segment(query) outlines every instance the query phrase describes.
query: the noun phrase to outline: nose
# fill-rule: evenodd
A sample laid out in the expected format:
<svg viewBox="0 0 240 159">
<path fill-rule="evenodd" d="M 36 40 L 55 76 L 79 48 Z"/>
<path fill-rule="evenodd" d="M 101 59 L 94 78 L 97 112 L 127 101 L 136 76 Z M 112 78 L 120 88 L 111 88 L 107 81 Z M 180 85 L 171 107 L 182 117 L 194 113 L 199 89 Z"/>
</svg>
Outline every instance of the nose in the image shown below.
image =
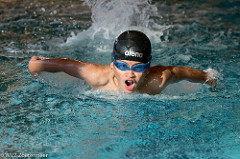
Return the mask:
<svg viewBox="0 0 240 159">
<path fill-rule="evenodd" d="M 136 77 L 135 72 L 131 70 L 127 70 L 125 73 L 126 77 L 131 78 L 135 78 Z"/>
</svg>

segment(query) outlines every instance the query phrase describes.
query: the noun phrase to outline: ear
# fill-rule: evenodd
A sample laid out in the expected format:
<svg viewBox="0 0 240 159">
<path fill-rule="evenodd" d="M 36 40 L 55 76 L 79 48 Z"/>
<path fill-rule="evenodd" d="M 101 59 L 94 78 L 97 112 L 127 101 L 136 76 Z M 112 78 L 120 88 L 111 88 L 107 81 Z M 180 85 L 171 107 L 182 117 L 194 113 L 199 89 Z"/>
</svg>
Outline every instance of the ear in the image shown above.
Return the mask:
<svg viewBox="0 0 240 159">
<path fill-rule="evenodd" d="M 113 65 L 113 61 L 112 63 L 111 61 L 110 68 L 113 69 L 114 63 Z"/>
</svg>

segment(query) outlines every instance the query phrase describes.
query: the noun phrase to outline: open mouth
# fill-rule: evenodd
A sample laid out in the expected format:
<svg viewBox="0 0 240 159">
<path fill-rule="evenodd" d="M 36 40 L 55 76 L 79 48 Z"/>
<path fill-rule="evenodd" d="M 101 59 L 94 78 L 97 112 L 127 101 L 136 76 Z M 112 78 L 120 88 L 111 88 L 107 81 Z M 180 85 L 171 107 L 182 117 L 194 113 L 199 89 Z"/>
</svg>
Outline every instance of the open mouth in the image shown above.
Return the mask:
<svg viewBox="0 0 240 159">
<path fill-rule="evenodd" d="M 135 83 L 134 81 L 130 80 L 126 80 L 125 83 L 126 85 L 125 86 L 127 90 L 132 91 L 134 89 Z"/>
</svg>

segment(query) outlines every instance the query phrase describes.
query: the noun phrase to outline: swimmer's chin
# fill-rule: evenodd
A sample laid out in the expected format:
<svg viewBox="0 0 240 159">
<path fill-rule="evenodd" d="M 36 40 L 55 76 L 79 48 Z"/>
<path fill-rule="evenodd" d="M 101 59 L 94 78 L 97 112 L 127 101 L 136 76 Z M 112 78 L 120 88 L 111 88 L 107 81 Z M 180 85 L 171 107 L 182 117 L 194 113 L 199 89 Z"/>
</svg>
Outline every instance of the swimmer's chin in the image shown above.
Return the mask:
<svg viewBox="0 0 240 159">
<path fill-rule="evenodd" d="M 137 89 L 132 89 L 134 90 L 120 90 L 123 92 L 127 94 L 138 94 L 139 92 L 135 90 Z"/>
</svg>

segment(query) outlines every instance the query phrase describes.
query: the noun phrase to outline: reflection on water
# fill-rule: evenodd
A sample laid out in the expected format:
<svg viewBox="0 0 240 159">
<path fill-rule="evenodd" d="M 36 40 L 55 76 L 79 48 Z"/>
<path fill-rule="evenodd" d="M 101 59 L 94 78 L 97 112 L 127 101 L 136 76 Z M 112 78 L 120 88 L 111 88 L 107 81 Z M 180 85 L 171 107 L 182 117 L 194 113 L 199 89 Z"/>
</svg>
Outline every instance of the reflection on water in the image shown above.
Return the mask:
<svg viewBox="0 0 240 159">
<path fill-rule="evenodd" d="M 125 0 L 120 1 L 116 0 L 55 1 L 19 0 L 0 0 L 0 124 L 0 135 L 1 139 L 0 152 L 24 153 L 40 153 L 49 154 L 50 158 L 165 158 L 230 158 L 237 159 L 240 155 L 240 129 L 239 88 L 240 79 L 239 14 L 240 2 L 223 0 L 215 1 L 166 1 L 156 0 L 152 1 L 142 0 L 137 1 Z M 27 63 L 32 55 L 51 57 L 66 57 L 91 62 L 110 63 L 110 55 L 114 38 L 122 31 L 127 29 L 136 29 L 144 31 L 151 38 L 153 50 L 153 65 L 182 65 L 202 69 L 213 68 L 219 72 L 217 89 L 213 92 L 208 90 L 208 86 L 196 85 L 185 82 L 171 86 L 166 91 L 159 95 L 153 96 L 138 94 L 127 95 L 123 93 L 113 94 L 102 91 L 92 91 L 83 81 L 61 74 L 42 73 L 40 80 L 36 80 L 31 77 L 27 69 Z"/>
</svg>

